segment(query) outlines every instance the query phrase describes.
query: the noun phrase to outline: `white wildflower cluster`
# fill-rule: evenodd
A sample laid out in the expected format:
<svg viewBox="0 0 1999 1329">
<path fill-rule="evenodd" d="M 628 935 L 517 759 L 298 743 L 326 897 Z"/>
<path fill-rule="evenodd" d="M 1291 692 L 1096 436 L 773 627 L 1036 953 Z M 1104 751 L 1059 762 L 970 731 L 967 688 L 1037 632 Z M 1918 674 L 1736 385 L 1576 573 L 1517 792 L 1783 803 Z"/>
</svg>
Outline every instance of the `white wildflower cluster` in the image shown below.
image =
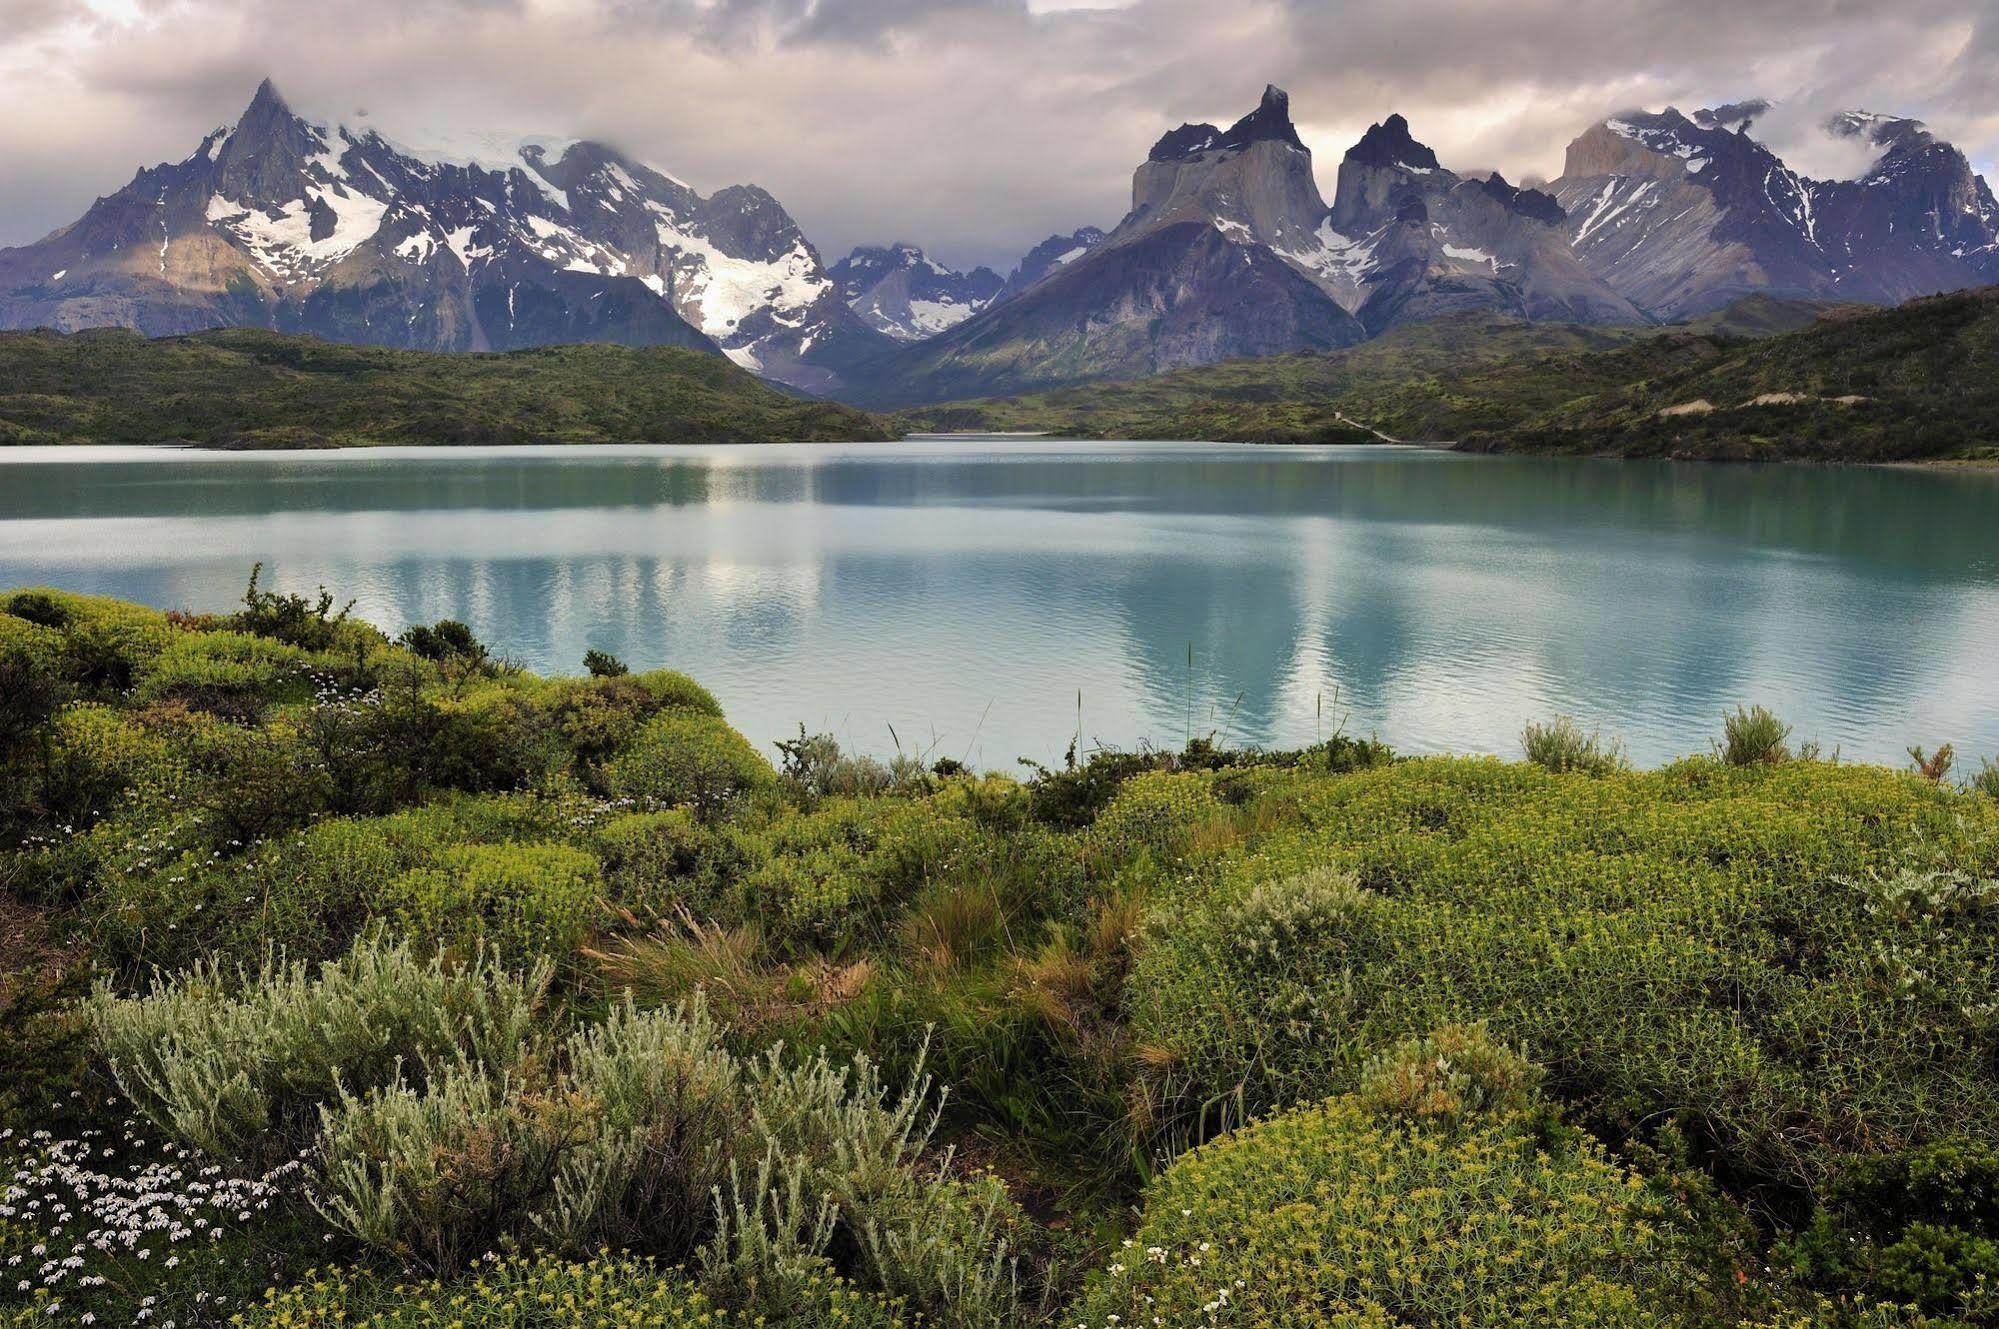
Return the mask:
<svg viewBox="0 0 1999 1329">
<path fill-rule="evenodd" d="M 1175 1251 L 1156 1245 L 1139 1248 L 1133 1239 L 1123 1240 L 1119 1257 L 1107 1266 L 1105 1274 L 1114 1283 L 1126 1281 L 1134 1265 L 1174 1266 L 1189 1269 L 1200 1269 L 1212 1248 L 1211 1242 L 1201 1241 L 1194 1248 Z M 1145 1310 L 1128 1320 L 1116 1313 L 1105 1314 L 1102 1326 L 1084 1321 L 1076 1321 L 1070 1329 L 1142 1329 L 1145 1325 L 1157 1329 L 1170 1329 L 1166 1315 L 1156 1310 L 1156 1298 L 1149 1293 L 1139 1292 Z M 1218 1288 L 1201 1306 L 1203 1324 L 1219 1324 L 1240 1291 L 1247 1287 L 1246 1279 L 1238 1278 Z M 1169 1322 L 1176 1325 L 1189 1323 L 1182 1318 Z"/>
<path fill-rule="evenodd" d="M 58 1139 L 44 1129 L 18 1139 L 12 1129 L 0 1131 L 0 1149 L 18 1152 L 19 1160 L 0 1191 L 0 1239 L 7 1288 L 13 1297 L 37 1299 L 50 1320 L 64 1322 L 64 1298 L 74 1300 L 109 1282 L 127 1282 L 117 1268 L 126 1259 L 162 1272 L 178 1268 L 187 1252 L 253 1222 L 303 1185 L 304 1162 L 295 1158 L 257 1179 L 232 1178 L 194 1151 L 181 1146 L 149 1142 L 135 1132 L 136 1122 L 129 1120 L 115 1143 L 104 1131 L 85 1130 L 75 1139 Z M 159 1299 L 146 1296 L 132 1313 L 135 1319 L 159 1329 L 174 1329 L 174 1320 L 154 1320 Z M 192 1300 L 220 1308 L 226 1297 L 197 1290 Z M 94 1312 L 79 1309 L 73 1323 L 95 1324 Z"/>
</svg>

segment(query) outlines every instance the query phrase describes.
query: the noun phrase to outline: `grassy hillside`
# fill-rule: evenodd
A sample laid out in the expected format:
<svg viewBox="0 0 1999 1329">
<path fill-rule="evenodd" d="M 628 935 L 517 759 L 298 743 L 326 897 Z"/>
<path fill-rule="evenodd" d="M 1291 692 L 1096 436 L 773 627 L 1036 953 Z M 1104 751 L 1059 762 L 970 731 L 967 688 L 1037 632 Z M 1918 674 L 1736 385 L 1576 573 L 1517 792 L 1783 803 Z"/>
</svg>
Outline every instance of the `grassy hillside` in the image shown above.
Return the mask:
<svg viewBox="0 0 1999 1329">
<path fill-rule="evenodd" d="M 1756 299 L 1696 324 L 1664 329 L 1581 329 L 1469 317 L 1406 328 L 1347 352 L 1229 363 L 1133 383 L 1102 384 L 1036 396 L 907 411 L 894 418 L 907 430 L 1040 429 L 1092 437 L 1201 438 L 1258 442 L 1367 442 L 1376 430 L 1398 439 L 1451 443 L 1480 450 L 1731 459 L 1888 460 L 1999 455 L 1999 288 L 1922 300 L 1894 310 L 1857 310 Z"/>
<path fill-rule="evenodd" d="M 221 447 L 312 447 L 385 444 L 830 441 L 887 437 L 882 421 L 851 407 L 797 399 L 772 389 L 718 356 L 688 349 L 577 345 L 495 354 L 442 354 L 340 344 L 249 329 L 229 329 L 153 341 L 125 331 L 0 333 L 0 444 L 185 441 Z"/>
<path fill-rule="evenodd" d="M 1272 443 L 1375 441 L 1370 432 L 1338 417 L 1354 394 L 1393 388 L 1414 394 L 1439 391 L 1451 375 L 1541 356 L 1599 350 L 1622 345 L 1643 334 L 1643 329 L 1534 324 L 1488 315 L 1465 315 L 1401 328 L 1351 349 L 1324 354 L 1300 354 L 1226 362 L 1139 380 L 1106 382 L 1030 395 L 907 409 L 891 418 L 908 431 L 1038 430 L 1088 438 L 1187 439 Z"/>
<path fill-rule="evenodd" d="M 10 1179 L 0 1200 L 0 1324 L 572 1329 L 627 1324 L 958 1329 L 1207 1324 L 1308 1329 L 1982 1329 L 1999 1323 L 1999 1067 L 1991 1052 L 1999 979 L 1999 771 L 1961 791 L 1942 776 L 1819 761 L 1764 713 L 1739 713 L 1699 756 L 1641 773 L 1569 725 L 1530 734 L 1531 761 L 1418 759 L 1345 737 L 1296 753 L 1105 754 L 1026 780 L 850 757 L 823 735 L 757 753 L 693 679 L 593 658 L 591 677 L 530 677 L 449 622 L 388 636 L 318 603 L 256 591 L 233 616 L 188 616 L 54 591 L 0 592 L 0 1161 Z"/>
</svg>

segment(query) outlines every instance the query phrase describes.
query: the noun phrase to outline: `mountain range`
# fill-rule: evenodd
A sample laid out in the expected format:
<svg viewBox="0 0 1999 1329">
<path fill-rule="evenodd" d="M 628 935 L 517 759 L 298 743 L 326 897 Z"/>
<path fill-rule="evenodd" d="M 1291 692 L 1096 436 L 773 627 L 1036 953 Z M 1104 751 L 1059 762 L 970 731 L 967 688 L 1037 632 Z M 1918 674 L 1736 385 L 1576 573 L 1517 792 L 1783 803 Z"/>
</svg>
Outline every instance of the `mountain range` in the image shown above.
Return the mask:
<svg viewBox="0 0 1999 1329">
<path fill-rule="evenodd" d="M 48 238 L 0 253 L 0 328 L 126 326 L 154 336 L 236 324 L 421 350 L 500 350 L 583 340 L 706 349 L 793 390 L 875 404 L 936 401 L 1146 375 L 1229 359 L 1347 347 L 1409 324 L 1469 312 L 1600 327 L 1675 322 L 1716 311 L 1746 295 L 1884 303 L 1999 281 L 1999 204 L 1961 152 L 1914 120 L 1854 111 L 1834 118 L 1825 130 L 1867 149 L 1873 163 L 1855 180 L 1816 180 L 1791 169 L 1754 133 L 1766 103 L 1614 115 L 1574 139 L 1561 178 L 1537 188 L 1450 170 L 1399 115 L 1384 116 L 1342 156 L 1329 204 L 1279 88 L 1233 125 L 1185 124 L 1162 135 L 1133 174 L 1130 211 L 1109 231 L 1086 226 L 1035 245 L 1004 279 L 988 268 L 956 272 L 909 243 L 860 247 L 829 267 L 780 203 L 755 185 L 730 186 L 709 195 L 599 142 L 542 139 L 420 152 L 367 127 L 324 127 L 295 114 L 267 80 L 236 125 L 213 130 L 185 160 L 149 168 Z"/>
</svg>

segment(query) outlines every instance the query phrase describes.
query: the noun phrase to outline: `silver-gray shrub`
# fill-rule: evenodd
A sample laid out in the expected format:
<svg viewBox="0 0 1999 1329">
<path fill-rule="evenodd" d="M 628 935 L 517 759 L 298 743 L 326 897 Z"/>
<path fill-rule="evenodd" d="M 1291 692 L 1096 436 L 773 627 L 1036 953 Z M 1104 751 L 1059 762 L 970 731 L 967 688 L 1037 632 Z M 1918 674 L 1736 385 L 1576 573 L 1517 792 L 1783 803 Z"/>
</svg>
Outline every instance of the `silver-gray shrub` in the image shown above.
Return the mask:
<svg viewBox="0 0 1999 1329">
<path fill-rule="evenodd" d="M 932 1103 L 931 1083 L 919 1066 L 902 1092 L 890 1095 L 877 1067 L 864 1056 L 835 1066 L 823 1053 L 795 1062 L 772 1050 L 750 1067 L 753 1130 L 763 1139 L 771 1165 L 758 1167 L 758 1185 L 774 1171 L 789 1187 L 824 1196 L 859 1253 L 861 1284 L 886 1292 L 941 1326 L 980 1329 L 1011 1324 L 1021 1317 L 1016 1268 L 1005 1231 L 1015 1214 L 997 1179 L 961 1180 L 950 1175 L 950 1154 L 927 1163 L 922 1159 L 943 1110 L 943 1093 Z M 791 1198 L 744 1196 L 740 1172 L 716 1201 L 725 1232 L 731 1215 L 786 1214 L 797 1231 L 800 1212 Z M 742 1267 L 759 1244 L 737 1234 L 733 1276 L 783 1279 L 812 1253 L 777 1240 L 760 1243 L 787 1261 L 762 1273 Z"/>
<path fill-rule="evenodd" d="M 421 960 L 406 945 L 375 934 L 359 940 L 346 956 L 315 966 L 268 957 L 257 970 L 205 962 L 179 975 L 158 975 L 149 994 L 121 998 L 101 984 L 84 1007 L 95 1042 L 129 1099 L 159 1128 L 217 1161 L 253 1176 L 307 1146 L 319 1124 L 318 1107 L 343 1087 L 355 1093 L 409 1079 L 422 1080 L 441 1064 L 464 1058 L 482 1066 L 509 1067 L 524 1059 L 535 1039 L 551 970 L 544 961 L 522 975 L 511 974 L 489 955 L 456 967 L 437 955 Z"/>
<path fill-rule="evenodd" d="M 1547 723 L 1528 723 L 1522 731 L 1522 747 L 1528 761 L 1558 774 L 1572 772 L 1601 776 L 1623 769 L 1628 764 L 1622 746 L 1614 740 L 1604 740 L 1596 730 L 1585 731 L 1574 718 L 1562 714 Z"/>
<path fill-rule="evenodd" d="M 546 1239 L 564 1249 L 579 1251 L 639 1248 L 678 1259 L 690 1253 L 704 1228 L 711 1196 L 728 1169 L 743 1113 L 741 1066 L 722 1045 L 720 1031 L 700 1000 L 668 1012 L 639 1012 L 628 998 L 602 1022 L 573 1034 L 566 1044 L 567 1090 L 591 1116 L 587 1140 L 563 1156 L 547 1203 L 533 1218 Z"/>
<path fill-rule="evenodd" d="M 584 1128 L 574 1105 L 561 1099 L 525 1096 L 517 1079 L 466 1062 L 440 1069 L 422 1089 L 402 1082 L 360 1094 L 345 1092 L 322 1110 L 321 1179 L 310 1198 L 325 1220 L 364 1244 L 429 1272 L 448 1272 L 497 1247 L 545 1195 L 563 1156 Z"/>
</svg>

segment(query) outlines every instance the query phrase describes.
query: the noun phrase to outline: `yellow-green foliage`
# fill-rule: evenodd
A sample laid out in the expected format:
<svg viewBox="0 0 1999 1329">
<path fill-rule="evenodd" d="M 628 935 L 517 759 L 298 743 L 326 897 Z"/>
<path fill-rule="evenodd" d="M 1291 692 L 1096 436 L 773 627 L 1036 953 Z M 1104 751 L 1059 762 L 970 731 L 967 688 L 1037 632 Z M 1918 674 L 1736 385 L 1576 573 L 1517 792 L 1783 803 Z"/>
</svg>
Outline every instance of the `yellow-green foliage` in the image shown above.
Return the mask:
<svg viewBox="0 0 1999 1329">
<path fill-rule="evenodd" d="M 1542 1073 L 1524 1055 L 1494 1040 L 1483 1025 L 1447 1025 L 1420 1039 L 1410 1040 L 1378 1055 L 1364 1068 L 1356 1098 L 1364 1108 L 1379 1115 L 1457 1122 L 1481 1114 L 1511 1115 L 1528 1110 Z"/>
<path fill-rule="evenodd" d="M 546 1254 L 504 1256 L 483 1264 L 472 1274 L 458 1280 L 398 1283 L 336 1269 L 315 1273 L 293 1287 L 268 1291 L 262 1304 L 243 1314 L 237 1322 L 245 1329 L 717 1329 L 760 1322 L 728 1314 L 680 1272 L 660 1269 L 649 1261 L 607 1256 L 577 1262 Z M 887 1301 L 861 1293 L 831 1277 L 822 1277 L 792 1309 L 786 1323 L 797 1329 L 895 1329 L 904 1322 Z"/>
<path fill-rule="evenodd" d="M 1148 1194 L 1143 1222 L 1064 1323 L 1096 1329 L 1151 1325 L 1302 1329 L 1464 1325 L 1495 1329 L 1667 1326 L 1686 1323 L 1673 1307 L 1700 1275 L 1675 1259 L 1674 1244 L 1651 1215 L 1658 1202 L 1637 1176 L 1612 1163 L 1596 1145 L 1564 1139 L 1546 1140 L 1504 1116 L 1453 1129 L 1372 1114 L 1352 1099 L 1334 1099 L 1240 1130 L 1179 1159 Z"/>
<path fill-rule="evenodd" d="M 723 715 L 722 708 L 711 692 L 686 674 L 668 669 L 659 669 L 631 675 L 628 681 L 645 689 L 662 708 L 687 711 L 720 719 Z"/>
<path fill-rule="evenodd" d="M 413 936 L 446 940 L 465 948 L 483 941 L 518 963 L 543 955 L 562 957 L 573 954 L 592 928 L 602 887 L 597 860 L 587 852 L 559 844 L 506 843 L 454 845 L 438 851 L 425 866 L 410 870 L 390 890 L 405 926 Z"/>
<path fill-rule="evenodd" d="M 184 758 L 166 738 L 133 721 L 129 716 L 102 704 L 80 704 L 65 708 L 51 724 L 46 795 L 51 810 L 72 825 L 86 824 L 110 809 L 129 791 L 140 797 L 157 797 L 180 785 L 186 776 Z"/>
<path fill-rule="evenodd" d="M 297 647 L 266 638 L 238 632 L 205 632 L 179 635 L 155 660 L 139 682 L 137 696 L 142 701 L 175 699 L 195 708 L 235 716 L 254 714 L 266 704 L 283 700 L 304 700 L 310 690 L 306 671 L 315 658 Z"/>
<path fill-rule="evenodd" d="M 721 811 L 745 793 L 771 785 L 776 778 L 771 766 L 740 734 L 716 717 L 685 711 L 667 711 L 648 722 L 628 748 L 607 764 L 607 783 L 613 793 L 654 800 L 663 805 L 688 805 L 707 816 Z"/>
<path fill-rule="evenodd" d="M 20 621 L 23 613 L 36 614 L 39 619 L 55 619 L 41 624 L 57 632 L 62 666 L 77 681 L 112 682 L 106 675 L 123 673 L 126 684 L 178 637 L 160 611 L 126 601 L 45 588 L 29 588 L 0 595 L 0 615 Z M 99 675 L 86 681 L 84 674 Z"/>
<path fill-rule="evenodd" d="M 1201 776 L 1148 772 L 1129 779 L 1095 821 L 1089 834 L 1092 851 L 1107 863 L 1121 863 L 1145 854 L 1162 861 L 1179 857 L 1198 827 L 1221 811 L 1211 792 L 1209 782 Z"/>
<path fill-rule="evenodd" d="M 1191 886 L 1160 902 L 1129 993 L 1137 1032 L 1185 1077 L 1195 1100 L 1241 1086 L 1252 1110 L 1351 1089 L 1370 1054 L 1446 1023 L 1487 1020 L 1495 1037 L 1528 1045 L 1547 1061 L 1555 1093 L 1583 1103 L 1611 1128 L 1678 1111 L 1741 1166 L 1798 1181 L 1818 1175 L 1828 1154 L 1924 1140 L 1944 1131 L 1999 1129 L 1999 1085 L 1983 1052 L 1999 962 L 1990 877 L 1999 861 L 1999 817 L 1989 802 L 1883 770 L 1798 761 L 1738 769 L 1704 758 L 1648 774 L 1554 775 L 1530 765 L 1436 759 L 1264 791 L 1289 800 L 1289 815 Z M 1350 865 L 1367 894 L 1269 948 L 1243 935 L 1269 886 L 1330 862 Z"/>
<path fill-rule="evenodd" d="M 924 801 L 828 799 L 810 812 L 782 811 L 763 821 L 732 828 L 731 844 L 742 865 L 735 883 L 731 913 L 762 923 L 776 936 L 831 938 L 858 916 L 910 900 L 920 889 L 970 861 L 984 842 L 976 825 L 943 812 Z"/>
</svg>

